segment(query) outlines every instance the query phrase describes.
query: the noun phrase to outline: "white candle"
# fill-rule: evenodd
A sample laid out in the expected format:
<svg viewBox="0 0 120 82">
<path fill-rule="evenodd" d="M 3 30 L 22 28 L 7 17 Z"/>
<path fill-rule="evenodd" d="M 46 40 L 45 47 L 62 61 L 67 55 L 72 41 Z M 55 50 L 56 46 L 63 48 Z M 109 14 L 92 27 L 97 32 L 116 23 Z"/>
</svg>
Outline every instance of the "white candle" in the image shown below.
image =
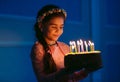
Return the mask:
<svg viewBox="0 0 120 82">
<path fill-rule="evenodd" d="M 77 52 L 76 42 L 74 41 L 72 41 L 74 48 L 74 52 Z"/>
<path fill-rule="evenodd" d="M 94 51 L 94 43 L 90 41 L 88 42 L 90 43 L 88 43 L 90 47 L 90 51 Z"/>
<path fill-rule="evenodd" d="M 83 41 L 80 39 L 81 51 L 84 52 Z"/>
<path fill-rule="evenodd" d="M 92 47 L 91 46 L 91 51 L 94 51 L 94 43 L 92 41 L 91 45 Z"/>
<path fill-rule="evenodd" d="M 91 41 L 89 41 L 88 44 L 90 48 L 90 52 L 91 50 Z"/>
<path fill-rule="evenodd" d="M 84 41 L 85 47 L 86 52 L 88 52 L 88 46 L 86 41 Z"/>
<path fill-rule="evenodd" d="M 71 41 L 69 42 L 70 48 L 70 54 L 72 51 L 72 42 Z"/>
<path fill-rule="evenodd" d="M 75 50 L 75 46 L 73 44 L 72 46 L 72 52 L 76 51 Z"/>
<path fill-rule="evenodd" d="M 75 41 L 70 41 L 70 52 L 77 52 L 76 45 Z"/>
<path fill-rule="evenodd" d="M 77 52 L 80 52 L 80 41 L 78 39 L 77 44 Z"/>
</svg>

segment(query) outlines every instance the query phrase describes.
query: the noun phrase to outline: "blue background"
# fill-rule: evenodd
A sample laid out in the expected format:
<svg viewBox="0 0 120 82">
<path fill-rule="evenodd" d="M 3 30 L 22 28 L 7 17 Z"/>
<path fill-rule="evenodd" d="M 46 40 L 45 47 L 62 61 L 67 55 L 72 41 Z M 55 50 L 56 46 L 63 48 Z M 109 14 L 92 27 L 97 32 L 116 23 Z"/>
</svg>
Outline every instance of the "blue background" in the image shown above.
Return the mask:
<svg viewBox="0 0 120 82">
<path fill-rule="evenodd" d="M 67 20 L 66 21 L 63 35 L 61 36 L 59 40 L 64 42 L 68 44 L 70 40 L 75 40 L 75 41 L 79 39 L 88 40 L 92 40 L 95 44 L 95 49 L 97 50 L 101 50 L 101 54 L 103 61 L 103 68 L 95 72 L 91 73 L 88 77 L 81 81 L 84 82 L 119 82 L 120 80 L 120 70 L 119 72 L 120 66 L 120 52 L 119 54 L 120 48 L 120 0 L 76 0 L 72 1 L 66 0 L 0 0 L 0 82 L 37 82 L 34 74 L 33 69 L 31 64 L 30 55 L 31 48 L 34 43 L 36 39 L 34 34 L 33 26 L 35 22 L 35 18 L 38 10 L 47 4 L 55 4 L 66 10 L 68 14 Z"/>
</svg>

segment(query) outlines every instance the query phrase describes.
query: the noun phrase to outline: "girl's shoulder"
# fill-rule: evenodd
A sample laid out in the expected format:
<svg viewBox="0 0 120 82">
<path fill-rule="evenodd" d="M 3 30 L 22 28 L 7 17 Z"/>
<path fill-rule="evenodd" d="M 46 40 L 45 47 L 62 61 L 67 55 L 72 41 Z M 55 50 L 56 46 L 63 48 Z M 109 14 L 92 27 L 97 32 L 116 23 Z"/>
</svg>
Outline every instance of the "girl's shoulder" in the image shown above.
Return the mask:
<svg viewBox="0 0 120 82">
<path fill-rule="evenodd" d="M 69 45 L 63 42 L 57 41 L 58 45 L 63 46 L 69 47 Z"/>
<path fill-rule="evenodd" d="M 43 47 L 38 41 L 34 43 L 31 51 L 31 59 L 35 62 L 41 63 L 40 62 L 42 61 L 44 53 Z"/>
<path fill-rule="evenodd" d="M 70 48 L 69 47 L 66 43 L 62 42 L 58 42 L 57 41 L 58 45 L 62 51 L 65 55 L 69 53 L 70 52 Z"/>
<path fill-rule="evenodd" d="M 68 53 L 70 50 L 69 44 L 68 46 L 66 43 L 62 42 L 57 42 L 59 47 L 60 47 L 60 49 L 66 53 Z"/>
<path fill-rule="evenodd" d="M 32 49 L 34 53 L 38 53 L 38 52 L 42 54 L 44 53 L 44 50 L 42 44 L 40 42 L 36 41 L 33 46 Z"/>
<path fill-rule="evenodd" d="M 38 48 L 43 48 L 42 44 L 40 42 L 36 41 L 33 46 L 33 47 Z"/>
</svg>

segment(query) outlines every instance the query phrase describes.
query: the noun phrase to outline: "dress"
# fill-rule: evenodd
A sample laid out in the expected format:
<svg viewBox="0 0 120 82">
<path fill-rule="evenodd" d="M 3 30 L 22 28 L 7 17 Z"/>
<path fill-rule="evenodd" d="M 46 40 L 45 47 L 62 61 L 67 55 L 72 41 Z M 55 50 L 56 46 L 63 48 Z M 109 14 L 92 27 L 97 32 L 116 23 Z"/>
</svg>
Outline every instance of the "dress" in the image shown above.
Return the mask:
<svg viewBox="0 0 120 82">
<path fill-rule="evenodd" d="M 42 45 L 38 42 L 36 42 L 33 46 L 31 52 L 31 58 L 34 71 L 37 78 L 38 82 L 78 82 L 80 80 L 86 78 L 84 77 L 88 77 L 86 76 L 89 74 L 84 71 L 80 71 L 82 70 L 72 73 L 74 72 L 70 73 L 66 72 L 64 65 L 64 57 L 68 52 L 69 54 L 69 46 L 66 44 L 62 42 L 57 42 L 57 44 L 55 45 L 49 46 L 50 48 L 50 52 L 52 55 L 52 56 L 57 68 L 57 71 L 51 74 L 45 74 L 43 70 L 43 57 L 45 52 Z M 57 80 L 56 78 L 57 76 Z"/>
<path fill-rule="evenodd" d="M 31 54 L 32 64 L 34 69 L 38 82 L 40 82 L 78 82 L 74 80 L 74 81 L 73 80 L 72 76 L 74 75 L 70 74 L 65 74 L 65 70 L 60 70 L 63 69 L 64 69 L 64 57 L 68 52 L 69 54 L 69 46 L 66 44 L 62 42 L 57 42 L 57 44 L 52 46 L 48 46 L 50 47 L 50 52 L 52 55 L 52 56 L 57 68 L 57 72 L 50 74 L 46 75 L 43 71 L 43 57 L 44 53 L 43 46 L 38 42 L 37 42 L 33 45 Z M 61 77 L 57 79 L 56 80 L 56 76 Z"/>
</svg>

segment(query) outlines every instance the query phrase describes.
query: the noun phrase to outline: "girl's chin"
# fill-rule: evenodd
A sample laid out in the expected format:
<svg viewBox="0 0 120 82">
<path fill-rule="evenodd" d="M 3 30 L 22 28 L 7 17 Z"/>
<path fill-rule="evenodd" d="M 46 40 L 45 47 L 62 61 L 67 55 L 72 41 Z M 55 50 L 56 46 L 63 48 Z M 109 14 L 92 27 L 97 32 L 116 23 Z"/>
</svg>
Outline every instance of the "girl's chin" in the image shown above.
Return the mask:
<svg viewBox="0 0 120 82">
<path fill-rule="evenodd" d="M 49 40 L 53 41 L 57 41 L 58 39 L 58 37 L 53 37 L 55 38 L 50 38 Z"/>
<path fill-rule="evenodd" d="M 57 41 L 58 39 L 59 38 L 55 38 L 54 40 L 53 38 L 53 41 Z"/>
</svg>

